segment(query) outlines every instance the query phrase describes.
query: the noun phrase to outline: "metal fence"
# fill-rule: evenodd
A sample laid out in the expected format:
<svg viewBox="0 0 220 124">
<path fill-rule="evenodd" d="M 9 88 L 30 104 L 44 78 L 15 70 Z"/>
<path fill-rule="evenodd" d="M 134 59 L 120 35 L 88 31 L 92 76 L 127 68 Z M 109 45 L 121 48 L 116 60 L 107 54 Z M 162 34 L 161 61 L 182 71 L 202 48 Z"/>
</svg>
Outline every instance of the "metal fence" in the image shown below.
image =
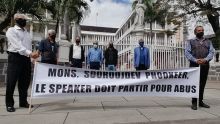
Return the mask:
<svg viewBox="0 0 220 124">
<path fill-rule="evenodd" d="M 182 47 L 167 46 L 153 45 L 145 45 L 148 49 L 149 47 L 150 55 L 150 69 L 154 70 L 163 69 L 172 69 L 177 68 L 188 67 L 188 62 L 185 57 L 184 54 L 184 48 Z M 117 70 L 125 71 L 134 70 L 133 62 L 134 50 L 136 46 L 137 48 L 137 44 L 115 44 L 114 46 L 118 51 L 118 59 Z M 91 45 L 82 44 L 85 50 L 85 53 L 87 57 L 88 50 L 93 46 Z M 99 45 L 98 48 L 102 50 L 104 54 L 104 52 L 107 48 L 107 44 L 102 44 L 104 45 Z M 103 63 L 102 68 L 102 70 L 105 70 L 105 63 Z M 84 67 L 86 68 L 87 67 L 87 63 L 84 63 Z"/>
</svg>

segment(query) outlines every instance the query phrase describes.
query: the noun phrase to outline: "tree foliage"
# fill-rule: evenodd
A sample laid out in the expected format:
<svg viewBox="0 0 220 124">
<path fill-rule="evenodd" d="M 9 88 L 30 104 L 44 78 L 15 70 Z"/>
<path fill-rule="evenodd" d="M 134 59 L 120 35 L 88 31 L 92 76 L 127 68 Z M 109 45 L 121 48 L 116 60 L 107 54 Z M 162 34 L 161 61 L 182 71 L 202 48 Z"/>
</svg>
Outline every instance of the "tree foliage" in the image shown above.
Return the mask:
<svg viewBox="0 0 220 124">
<path fill-rule="evenodd" d="M 55 21 L 56 19 L 56 25 L 55 29 L 57 33 L 59 23 L 62 22 L 64 23 L 64 34 L 68 37 L 66 38 L 70 39 L 70 26 L 70 22 L 74 21 L 75 22 L 78 24 L 80 23 L 84 16 L 86 12 L 89 12 L 86 10 L 89 10 L 89 7 L 87 2 L 83 0 L 51 0 L 49 3 L 50 6 L 52 10 L 52 17 Z"/>
<path fill-rule="evenodd" d="M 88 3 L 86 1 L 82 0 L 52 0 L 48 3 L 52 6 L 50 6 L 53 11 L 52 10 L 53 18 L 55 19 L 59 18 L 63 19 L 64 17 L 65 12 L 67 9 L 68 13 L 69 11 L 68 16 L 70 20 L 71 21 L 75 20 L 78 24 L 83 18 L 84 14 L 89 8 Z"/>
<path fill-rule="evenodd" d="M 46 1 L 44 0 L 0 0 L 0 5 L 1 3 L 0 10 L 0 15 L 3 19 L 1 23 L 0 24 L 0 32 L 1 32 L 8 26 L 12 23 L 13 18 L 14 14 L 18 12 L 31 14 L 32 15 L 38 19 L 40 20 L 44 17 L 43 16 L 45 10 L 48 6 Z"/>
<path fill-rule="evenodd" d="M 172 24 L 179 25 L 180 25 L 181 21 L 181 17 L 183 20 L 187 17 L 185 16 L 202 17 L 206 17 L 209 23 L 210 23 L 215 34 L 216 35 L 215 44 L 217 44 L 216 47 L 220 47 L 220 38 L 217 37 L 220 36 L 220 25 L 219 20 L 220 4 L 220 0 L 155 0 L 154 4 L 151 4 L 146 11 L 146 16 L 148 16 L 148 19 L 148 21 L 157 20 L 161 21 L 161 24 L 163 24 L 164 17 L 166 17 L 168 23 L 172 22 Z M 149 2 L 149 0 L 144 0 L 144 2 L 147 6 L 146 2 L 150 3 Z M 159 14 L 160 10 L 162 10 L 161 13 L 160 12 Z M 149 19 L 153 19 L 151 20 L 149 20 Z M 179 26 L 175 27 L 178 28 L 178 27 Z M 158 15 L 158 19 L 157 17 Z"/>
<path fill-rule="evenodd" d="M 79 23 L 82 20 L 83 16 L 83 12 L 86 10 L 88 10 L 88 4 L 83 0 L 50 0 L 48 3 L 47 0 L 0 0 L 0 5 L 1 3 L 0 10 L 0 15 L 3 19 L 0 24 L 0 32 L 1 32 L 8 26 L 9 26 L 13 19 L 13 15 L 18 12 L 30 14 L 40 20 L 44 19 L 45 17 L 45 11 L 46 9 L 53 14 L 52 15 L 53 19 L 55 19 L 58 21 L 64 17 L 65 10 L 67 10 L 71 13 L 68 14 L 70 21 L 75 20 Z"/>
<path fill-rule="evenodd" d="M 180 12 L 178 16 L 183 17 L 181 16 L 190 15 L 197 17 L 198 16 L 206 17 L 211 25 L 214 32 L 216 36 L 215 40 L 214 38 L 215 43 L 214 44 L 216 48 L 218 47 L 219 49 L 220 45 L 220 38 L 217 37 L 220 35 L 220 26 L 219 19 L 220 5 L 220 1 L 218 0 L 176 0 L 175 6 L 175 10 Z"/>
</svg>

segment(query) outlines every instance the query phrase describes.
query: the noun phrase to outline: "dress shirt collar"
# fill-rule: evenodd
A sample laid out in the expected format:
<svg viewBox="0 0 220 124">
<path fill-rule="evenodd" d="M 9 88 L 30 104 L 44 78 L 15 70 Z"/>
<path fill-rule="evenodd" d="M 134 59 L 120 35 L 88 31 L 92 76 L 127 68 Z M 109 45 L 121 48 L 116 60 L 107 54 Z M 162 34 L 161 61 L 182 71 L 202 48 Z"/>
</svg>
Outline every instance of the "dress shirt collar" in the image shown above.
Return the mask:
<svg viewBox="0 0 220 124">
<path fill-rule="evenodd" d="M 18 30 L 21 30 L 26 31 L 26 29 L 24 27 L 23 29 L 20 27 L 16 25 L 13 27 Z"/>
<path fill-rule="evenodd" d="M 203 37 L 202 39 L 198 39 L 197 37 L 193 40 L 200 41 L 201 42 L 206 40 L 207 39 Z"/>
<path fill-rule="evenodd" d="M 76 43 L 73 43 L 74 46 L 81 46 L 81 44 L 77 45 Z"/>
</svg>

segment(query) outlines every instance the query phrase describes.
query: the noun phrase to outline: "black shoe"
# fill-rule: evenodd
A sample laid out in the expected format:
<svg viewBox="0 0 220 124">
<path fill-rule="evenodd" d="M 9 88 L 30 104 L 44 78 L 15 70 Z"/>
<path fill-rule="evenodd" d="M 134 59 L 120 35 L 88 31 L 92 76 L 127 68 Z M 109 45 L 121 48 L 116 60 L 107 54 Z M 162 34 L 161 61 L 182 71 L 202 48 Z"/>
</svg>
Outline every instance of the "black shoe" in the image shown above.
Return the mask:
<svg viewBox="0 0 220 124">
<path fill-rule="evenodd" d="M 27 108 L 29 108 L 30 104 L 26 103 L 27 104 L 21 104 L 20 107 Z M 32 108 L 35 106 L 31 105 L 31 109 Z"/>
<path fill-rule="evenodd" d="M 193 110 L 197 110 L 197 105 L 196 104 L 192 104 L 191 109 Z"/>
<path fill-rule="evenodd" d="M 206 108 L 210 108 L 210 106 L 202 102 L 198 104 L 200 105 L 198 106 Z"/>
<path fill-rule="evenodd" d="M 15 108 L 13 107 L 6 107 L 7 112 L 15 112 Z"/>
</svg>

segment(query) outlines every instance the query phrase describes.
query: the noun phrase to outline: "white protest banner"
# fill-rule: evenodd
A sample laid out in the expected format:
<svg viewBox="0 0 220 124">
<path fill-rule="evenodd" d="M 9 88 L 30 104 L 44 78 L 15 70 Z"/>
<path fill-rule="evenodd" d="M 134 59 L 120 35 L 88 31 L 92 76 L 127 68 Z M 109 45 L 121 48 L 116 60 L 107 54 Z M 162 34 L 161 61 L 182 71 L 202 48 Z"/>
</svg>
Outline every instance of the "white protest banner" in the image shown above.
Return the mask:
<svg viewBox="0 0 220 124">
<path fill-rule="evenodd" d="M 190 68 L 167 70 L 160 70 L 138 71 L 101 71 L 81 69 L 40 63 L 36 63 L 35 68 L 33 81 L 32 88 L 32 98 L 51 97 L 72 96 L 162 96 L 185 97 L 193 97 L 198 98 L 199 94 L 199 77 L 200 72 L 199 68 Z"/>
</svg>

